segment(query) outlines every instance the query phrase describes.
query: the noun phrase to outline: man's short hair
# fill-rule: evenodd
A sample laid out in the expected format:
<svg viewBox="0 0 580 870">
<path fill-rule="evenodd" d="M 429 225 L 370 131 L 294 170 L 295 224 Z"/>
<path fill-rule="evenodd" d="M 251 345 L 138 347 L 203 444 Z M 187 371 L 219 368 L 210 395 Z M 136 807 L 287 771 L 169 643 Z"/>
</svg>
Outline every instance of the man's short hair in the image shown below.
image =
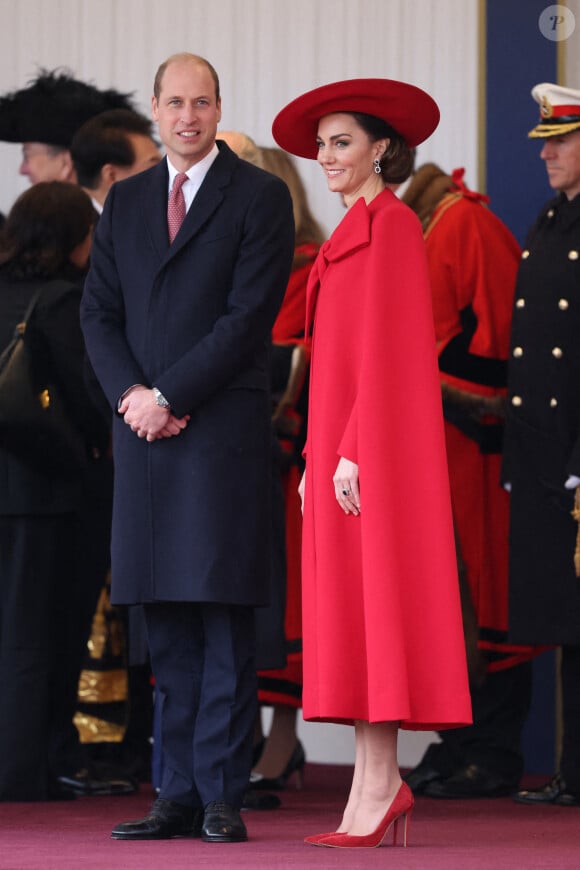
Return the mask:
<svg viewBox="0 0 580 870">
<path fill-rule="evenodd" d="M 140 113 L 125 109 L 114 109 L 100 114 L 86 122 L 76 133 L 71 144 L 71 154 L 78 181 L 81 186 L 91 189 L 98 187 L 101 170 L 107 164 L 126 167 L 131 166 L 135 160 L 135 152 L 128 134 L 134 134 L 153 138 L 153 130 L 151 121 Z"/>
<path fill-rule="evenodd" d="M 216 70 L 208 60 L 200 56 L 186 52 L 182 52 L 170 56 L 160 65 L 156 73 L 154 81 L 154 95 L 156 100 L 159 100 L 162 86 L 163 77 L 168 66 L 173 62 L 191 61 L 206 67 L 210 73 L 215 85 L 215 90 L 216 104 L 220 99 L 220 87 L 219 78 Z"/>
</svg>

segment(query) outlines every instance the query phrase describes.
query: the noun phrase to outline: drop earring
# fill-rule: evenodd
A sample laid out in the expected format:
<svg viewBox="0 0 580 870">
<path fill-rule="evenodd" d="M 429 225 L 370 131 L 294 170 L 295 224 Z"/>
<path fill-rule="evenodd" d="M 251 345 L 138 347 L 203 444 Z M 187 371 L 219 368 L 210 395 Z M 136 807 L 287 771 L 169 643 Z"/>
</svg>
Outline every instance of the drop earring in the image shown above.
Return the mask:
<svg viewBox="0 0 580 870">
<path fill-rule="evenodd" d="M 380 160 L 379 158 L 375 158 L 373 162 L 374 173 L 378 175 L 379 174 L 381 174 L 381 165 Z"/>
</svg>

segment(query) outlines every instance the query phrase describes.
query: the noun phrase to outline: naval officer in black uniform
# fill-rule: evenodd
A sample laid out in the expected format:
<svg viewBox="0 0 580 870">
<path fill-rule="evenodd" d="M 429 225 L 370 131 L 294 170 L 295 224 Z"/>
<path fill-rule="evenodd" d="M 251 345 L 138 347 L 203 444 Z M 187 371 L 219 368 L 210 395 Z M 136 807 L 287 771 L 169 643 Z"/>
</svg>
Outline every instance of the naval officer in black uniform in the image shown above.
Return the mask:
<svg viewBox="0 0 580 870">
<path fill-rule="evenodd" d="M 540 122 L 528 135 L 543 139 L 540 157 L 545 162 L 549 183 L 558 194 L 544 207 L 525 242 L 517 279 L 508 380 L 508 409 L 505 435 L 503 477 L 511 493 L 510 542 L 510 635 L 515 643 L 550 644 L 562 647 L 561 671 L 564 733 L 559 772 L 541 789 L 519 791 L 513 798 L 520 803 L 545 803 L 580 806 L 580 578 L 575 576 L 574 555 L 578 525 L 571 515 L 576 488 L 580 482 L 580 91 L 545 83 L 535 86 L 531 93 L 540 106 Z"/>
</svg>

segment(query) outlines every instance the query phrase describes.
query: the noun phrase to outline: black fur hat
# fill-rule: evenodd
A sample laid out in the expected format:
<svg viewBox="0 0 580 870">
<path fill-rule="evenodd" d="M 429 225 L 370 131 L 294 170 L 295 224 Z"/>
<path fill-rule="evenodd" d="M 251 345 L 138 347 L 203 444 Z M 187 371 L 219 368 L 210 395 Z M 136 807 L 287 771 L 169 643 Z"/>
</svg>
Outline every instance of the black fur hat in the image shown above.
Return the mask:
<svg viewBox="0 0 580 870">
<path fill-rule="evenodd" d="M 68 70 L 43 70 L 27 87 L 0 97 L 0 141 L 21 143 L 26 142 L 39 142 L 68 148 L 75 133 L 85 121 L 106 110 L 117 108 L 134 109 L 130 94 L 124 94 L 112 89 L 101 91 L 93 85 L 73 78 Z"/>
</svg>

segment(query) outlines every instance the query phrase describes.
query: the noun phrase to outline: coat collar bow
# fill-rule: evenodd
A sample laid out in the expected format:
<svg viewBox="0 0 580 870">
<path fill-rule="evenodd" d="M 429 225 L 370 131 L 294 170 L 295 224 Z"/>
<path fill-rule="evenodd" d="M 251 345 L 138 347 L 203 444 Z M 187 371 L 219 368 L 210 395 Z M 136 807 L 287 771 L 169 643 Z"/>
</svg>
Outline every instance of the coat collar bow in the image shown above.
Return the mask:
<svg viewBox="0 0 580 870">
<path fill-rule="evenodd" d="M 329 265 L 346 257 L 366 246 L 370 243 L 371 231 L 371 214 L 365 200 L 361 197 L 349 210 L 327 241 L 322 245 L 309 277 L 307 292 L 306 323 L 306 335 L 309 335 L 314 316 L 321 280 Z"/>
</svg>

